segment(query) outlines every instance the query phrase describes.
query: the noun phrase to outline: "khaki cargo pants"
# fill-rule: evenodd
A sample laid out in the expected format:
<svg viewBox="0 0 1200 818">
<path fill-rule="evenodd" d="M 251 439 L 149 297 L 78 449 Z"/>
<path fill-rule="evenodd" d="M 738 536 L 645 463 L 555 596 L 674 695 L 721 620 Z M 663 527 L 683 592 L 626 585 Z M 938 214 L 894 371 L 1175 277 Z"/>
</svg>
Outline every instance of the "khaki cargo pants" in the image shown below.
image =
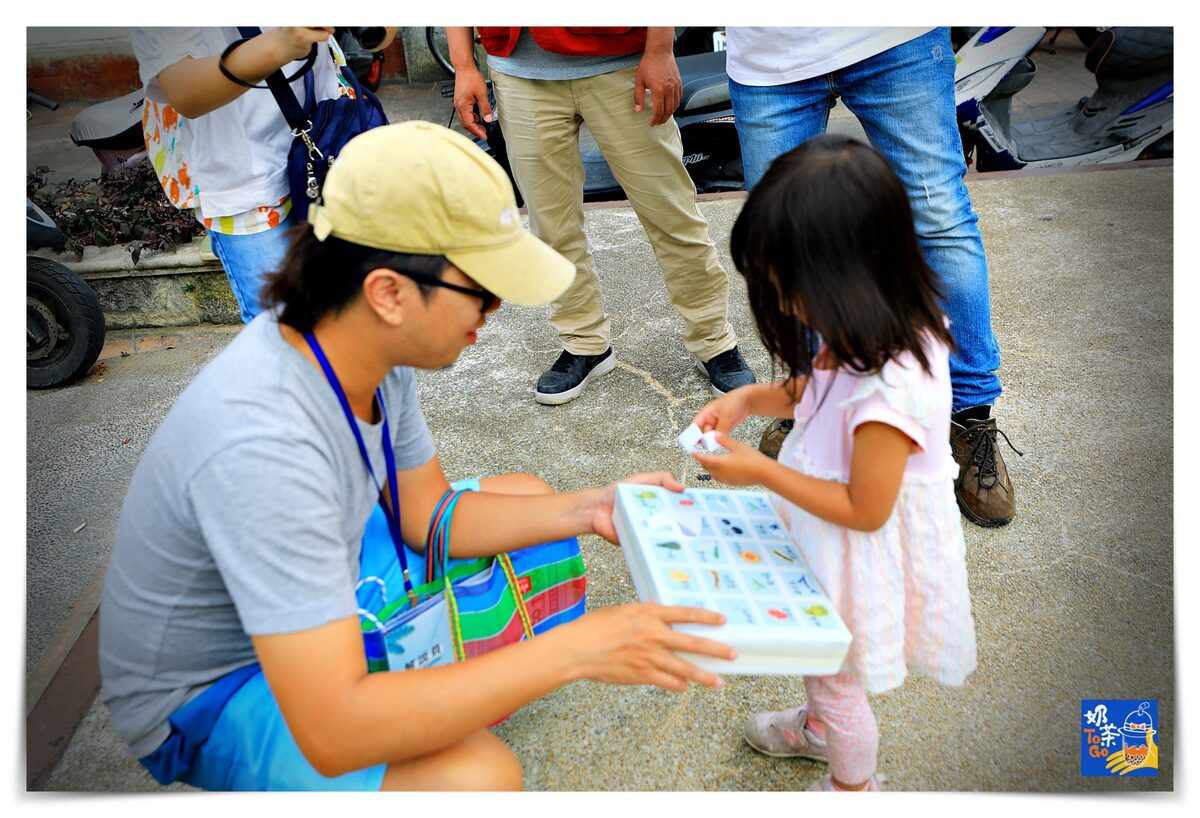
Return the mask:
<svg viewBox="0 0 1200 818">
<path fill-rule="evenodd" d="M 600 289 L 584 230 L 583 191 L 584 173 L 579 151 L 579 128 L 585 122 L 648 235 L 673 305 L 686 322 L 684 347 L 703 362 L 734 347 L 738 341 L 728 320 L 729 282 L 721 267 L 707 225 L 696 206 L 694 186 L 683 165 L 680 133 L 674 119 L 651 129 L 649 95 L 640 114 L 633 111 L 633 87 L 637 68 L 630 68 L 578 80 L 526 80 L 491 71 L 500 122 L 514 176 L 528 207 L 532 232 L 573 263 L 577 269 L 573 284 L 552 306 L 551 320 L 567 350 L 578 355 L 596 355 L 608 348 L 612 321 L 603 308 Z"/>
</svg>

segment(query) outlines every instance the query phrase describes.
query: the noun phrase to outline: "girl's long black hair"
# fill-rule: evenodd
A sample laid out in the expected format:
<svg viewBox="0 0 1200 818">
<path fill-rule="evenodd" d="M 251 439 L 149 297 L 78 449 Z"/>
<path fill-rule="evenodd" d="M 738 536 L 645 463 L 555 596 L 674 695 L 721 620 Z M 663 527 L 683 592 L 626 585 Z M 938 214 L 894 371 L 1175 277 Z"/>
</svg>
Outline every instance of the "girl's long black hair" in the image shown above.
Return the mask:
<svg viewBox="0 0 1200 818">
<path fill-rule="evenodd" d="M 928 267 L 919 247 L 906 190 L 885 159 L 868 145 L 843 135 L 821 135 L 777 158 L 751 192 L 731 232 L 731 252 L 734 264 L 745 279 L 760 338 L 774 359 L 793 375 L 810 375 L 820 339 L 824 341 L 838 364 L 863 373 L 878 372 L 891 359 L 910 351 L 928 373 L 930 365 L 922 345 L 925 332 L 954 348 L 939 301 L 943 297 L 937 275 Z"/>
</svg>

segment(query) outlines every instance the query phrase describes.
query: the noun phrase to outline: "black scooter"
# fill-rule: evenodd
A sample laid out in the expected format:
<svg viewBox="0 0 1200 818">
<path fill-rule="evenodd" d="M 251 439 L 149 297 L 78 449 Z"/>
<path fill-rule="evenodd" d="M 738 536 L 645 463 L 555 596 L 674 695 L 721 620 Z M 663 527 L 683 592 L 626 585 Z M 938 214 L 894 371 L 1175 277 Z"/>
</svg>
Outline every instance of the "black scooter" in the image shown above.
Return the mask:
<svg viewBox="0 0 1200 818">
<path fill-rule="evenodd" d="M 87 283 L 71 269 L 53 260 L 27 254 L 27 388 L 53 388 L 69 384 L 83 377 L 96 361 L 103 346 L 106 329 L 105 319 L 97 296 Z M 51 218 L 27 197 L 27 251 L 40 248 L 63 249 L 66 237 Z M 55 110 L 58 104 L 28 90 L 27 101 Z"/>
<path fill-rule="evenodd" d="M 104 316 L 95 293 L 84 280 L 66 266 L 50 259 L 27 255 L 27 387 L 41 389 L 67 385 L 83 377 L 96 361 L 103 345 L 106 328 Z M 27 248 L 32 249 L 43 247 L 61 249 L 65 241 L 62 232 L 45 213 L 27 198 Z"/>
</svg>

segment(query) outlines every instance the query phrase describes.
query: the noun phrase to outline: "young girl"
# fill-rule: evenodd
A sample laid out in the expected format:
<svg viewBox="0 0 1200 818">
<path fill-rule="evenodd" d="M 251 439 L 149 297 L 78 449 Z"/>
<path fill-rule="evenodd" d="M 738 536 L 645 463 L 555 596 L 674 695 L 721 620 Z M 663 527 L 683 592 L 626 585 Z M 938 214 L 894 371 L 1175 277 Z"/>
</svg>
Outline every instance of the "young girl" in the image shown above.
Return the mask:
<svg viewBox="0 0 1200 818">
<path fill-rule="evenodd" d="M 804 677 L 808 706 L 752 715 L 745 725 L 746 741 L 768 755 L 826 760 L 831 770 L 811 790 L 880 790 L 887 780 L 875 770 L 879 732 L 866 695 L 900 687 L 910 666 L 948 685 L 961 685 L 976 663 L 974 627 L 970 609 L 962 529 L 952 487 L 958 471 L 948 444 L 951 402 L 948 356 L 952 341 L 939 302 L 938 282 L 920 253 L 905 190 L 884 159 L 869 146 L 842 136 L 826 135 L 811 140 L 777 159 L 749 196 L 731 234 L 731 256 L 746 282 L 759 333 L 770 354 L 794 376 L 786 381 L 741 387 L 708 404 L 694 419 L 702 431 L 715 430 L 728 455 L 695 455 L 703 467 L 724 484 L 766 486 L 809 565 L 854 636 L 846 661 L 836 676 Z M 776 461 L 727 435 L 749 415 L 796 418 Z"/>
</svg>

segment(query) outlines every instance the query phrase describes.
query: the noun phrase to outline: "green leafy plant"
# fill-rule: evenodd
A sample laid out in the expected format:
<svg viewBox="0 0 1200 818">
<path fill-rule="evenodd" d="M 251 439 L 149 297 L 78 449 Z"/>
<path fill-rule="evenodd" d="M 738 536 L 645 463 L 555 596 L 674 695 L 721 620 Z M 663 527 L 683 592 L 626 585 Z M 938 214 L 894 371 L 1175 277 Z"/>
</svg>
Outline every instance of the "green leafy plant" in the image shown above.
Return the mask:
<svg viewBox="0 0 1200 818">
<path fill-rule="evenodd" d="M 79 181 L 72 179 L 50 185 L 45 178 L 50 169 L 43 165 L 27 176 L 27 195 L 55 221 L 66 237 L 66 249 L 82 260 L 84 246 L 91 245 L 102 247 L 125 245 L 136 265 L 145 250 L 172 250 L 206 231 L 190 211 L 181 211 L 172 206 L 161 189 L 153 167 L 147 162 L 134 162 L 100 178 Z"/>
</svg>

